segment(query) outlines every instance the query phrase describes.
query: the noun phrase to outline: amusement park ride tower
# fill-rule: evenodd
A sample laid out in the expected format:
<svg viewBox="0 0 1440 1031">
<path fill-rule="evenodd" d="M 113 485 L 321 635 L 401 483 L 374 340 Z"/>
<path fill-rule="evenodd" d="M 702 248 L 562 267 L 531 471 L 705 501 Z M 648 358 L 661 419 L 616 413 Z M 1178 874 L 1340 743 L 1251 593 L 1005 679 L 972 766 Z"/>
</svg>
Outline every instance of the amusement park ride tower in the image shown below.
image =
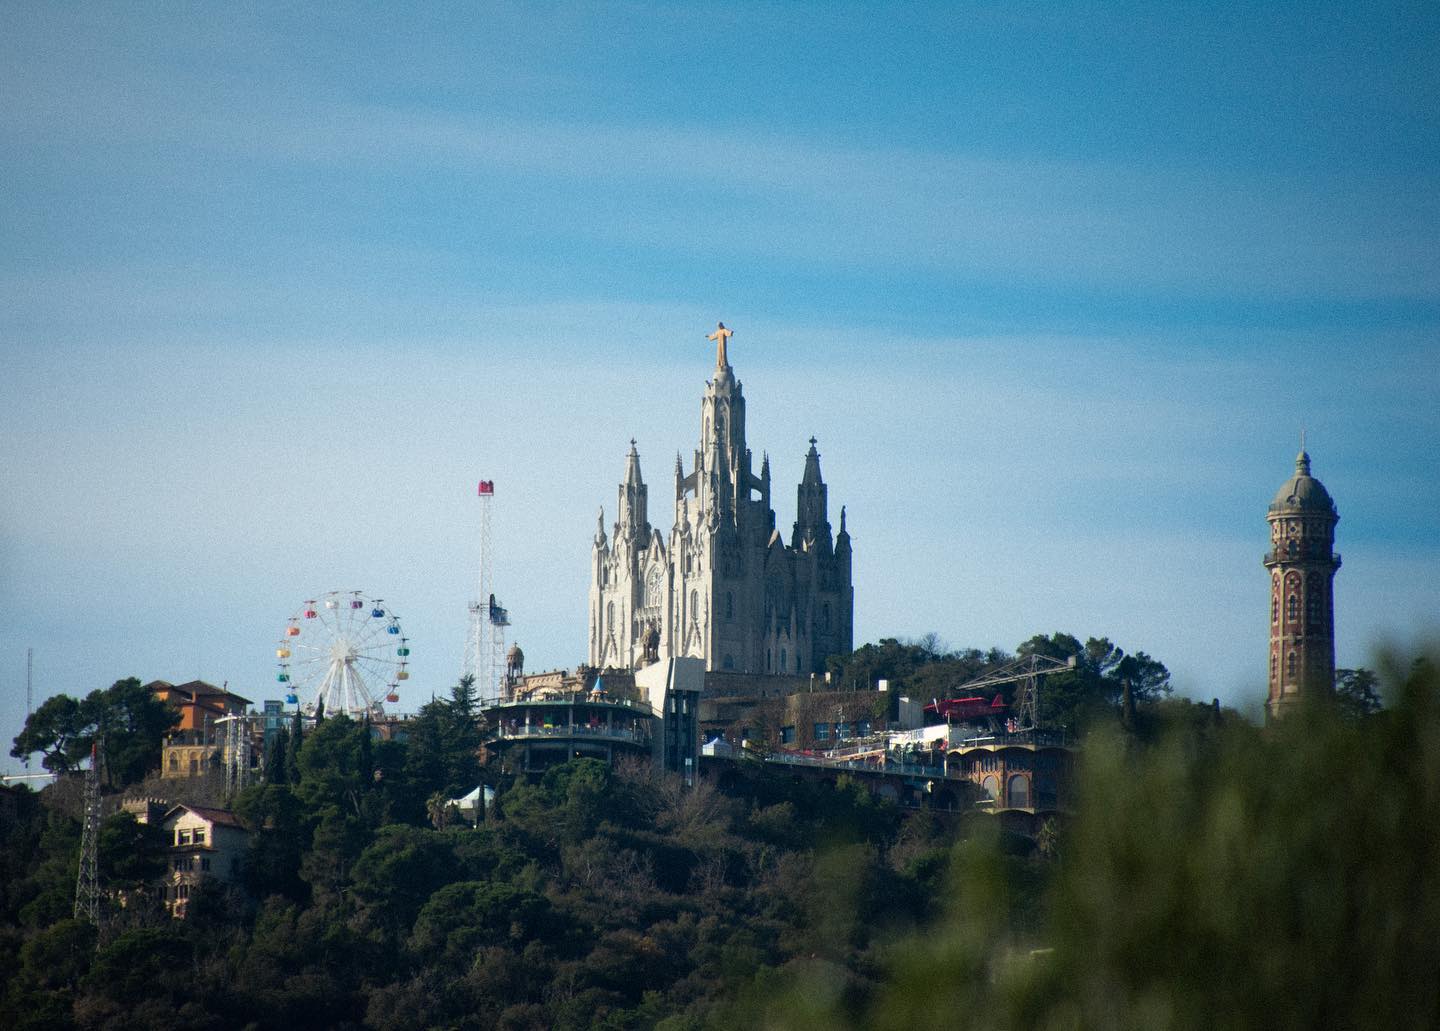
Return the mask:
<svg viewBox="0 0 1440 1031">
<path fill-rule="evenodd" d="M 498 604 L 494 591 L 492 523 L 492 507 L 494 500 L 494 483 L 490 480 L 481 480 L 477 489 L 481 507 L 479 571 L 476 594 L 469 606 L 470 618 L 462 675 L 472 677 L 482 702 L 500 698 L 500 683 L 506 667 L 505 642 L 505 628 L 509 626 L 508 611 Z"/>
</svg>

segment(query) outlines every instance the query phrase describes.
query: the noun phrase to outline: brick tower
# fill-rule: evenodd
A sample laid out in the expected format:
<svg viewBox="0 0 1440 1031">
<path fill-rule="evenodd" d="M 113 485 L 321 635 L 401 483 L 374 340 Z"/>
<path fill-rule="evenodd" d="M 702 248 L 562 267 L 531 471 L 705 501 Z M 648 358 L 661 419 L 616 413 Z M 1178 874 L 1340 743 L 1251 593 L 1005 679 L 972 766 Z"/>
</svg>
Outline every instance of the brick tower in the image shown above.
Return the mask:
<svg viewBox="0 0 1440 1031">
<path fill-rule="evenodd" d="M 1296 472 L 1278 491 L 1268 509 L 1272 544 L 1263 561 L 1271 576 L 1268 718 L 1278 717 L 1303 695 L 1327 695 L 1333 692 L 1335 673 L 1333 579 L 1342 557 L 1333 551 L 1335 526 L 1339 517 L 1333 501 L 1321 482 L 1310 475 L 1310 458 L 1303 448 L 1296 459 Z"/>
</svg>

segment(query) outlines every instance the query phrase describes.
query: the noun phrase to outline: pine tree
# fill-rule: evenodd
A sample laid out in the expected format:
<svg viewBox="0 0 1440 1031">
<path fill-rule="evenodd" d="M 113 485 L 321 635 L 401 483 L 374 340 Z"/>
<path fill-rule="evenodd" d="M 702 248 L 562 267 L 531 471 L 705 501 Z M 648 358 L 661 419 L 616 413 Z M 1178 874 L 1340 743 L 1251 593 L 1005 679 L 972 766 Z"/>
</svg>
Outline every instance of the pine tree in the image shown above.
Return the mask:
<svg viewBox="0 0 1440 1031">
<path fill-rule="evenodd" d="M 287 741 L 287 746 L 285 754 L 285 781 L 291 784 L 298 784 L 300 779 L 298 756 L 303 743 L 303 719 L 298 707 L 293 718 L 291 729 Z"/>
<path fill-rule="evenodd" d="M 283 726 L 277 730 L 266 749 L 264 756 L 264 779 L 267 784 L 284 784 L 287 780 L 287 764 L 289 749 L 289 731 Z"/>
</svg>

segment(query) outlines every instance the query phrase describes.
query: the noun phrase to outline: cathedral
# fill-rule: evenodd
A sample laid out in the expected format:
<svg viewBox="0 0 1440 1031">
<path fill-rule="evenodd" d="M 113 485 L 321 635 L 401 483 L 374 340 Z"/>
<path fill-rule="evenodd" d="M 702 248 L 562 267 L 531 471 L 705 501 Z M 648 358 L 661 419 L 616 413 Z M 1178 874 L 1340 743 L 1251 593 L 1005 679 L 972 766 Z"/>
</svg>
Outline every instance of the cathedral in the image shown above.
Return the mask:
<svg viewBox="0 0 1440 1031">
<path fill-rule="evenodd" d="M 594 536 L 589 604 L 589 664 L 595 667 L 633 669 L 668 658 L 697 657 L 707 669 L 756 674 L 822 673 L 826 658 L 852 650 L 853 597 L 850 540 L 842 507 L 838 532 L 832 533 L 816 441 L 812 437 L 797 495 L 797 514 L 788 545 L 776 527 L 768 455 L 755 475 L 745 436 L 745 399 L 728 359 L 727 342 L 732 333 L 721 324 L 711 337 L 717 347 L 715 371 L 702 399 L 700 440 L 688 474 L 678 453 L 674 473 L 674 522 L 667 538 L 648 521 L 648 492 L 633 439 L 619 491 L 617 517 L 607 535 L 603 507 Z"/>
</svg>

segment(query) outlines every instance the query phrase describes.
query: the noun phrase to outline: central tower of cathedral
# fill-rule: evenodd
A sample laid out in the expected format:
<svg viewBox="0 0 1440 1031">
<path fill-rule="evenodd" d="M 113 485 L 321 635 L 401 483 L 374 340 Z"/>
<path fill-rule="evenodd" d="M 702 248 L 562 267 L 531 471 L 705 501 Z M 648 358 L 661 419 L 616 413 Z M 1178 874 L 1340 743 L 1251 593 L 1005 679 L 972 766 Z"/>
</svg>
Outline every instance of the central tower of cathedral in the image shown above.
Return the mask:
<svg viewBox="0 0 1440 1031">
<path fill-rule="evenodd" d="M 703 658 L 707 669 L 755 673 L 821 673 L 827 656 L 852 650 L 853 599 L 850 540 L 842 508 L 838 534 L 828 520 L 828 494 L 813 437 L 797 493 L 797 516 L 788 545 L 775 526 L 768 455 L 756 476 L 745 437 L 745 403 L 742 387 L 728 361 L 727 340 L 732 334 L 722 324 L 711 338 L 717 341 L 716 368 L 702 400 L 700 441 L 689 474 L 677 453 L 674 474 L 674 522 L 667 541 L 648 521 L 648 489 L 642 479 L 638 452 L 632 440 L 618 497 L 617 519 L 607 536 L 602 508 L 593 543 L 589 614 L 589 664 L 598 667 L 634 668 L 662 659 L 686 656 Z"/>
</svg>

